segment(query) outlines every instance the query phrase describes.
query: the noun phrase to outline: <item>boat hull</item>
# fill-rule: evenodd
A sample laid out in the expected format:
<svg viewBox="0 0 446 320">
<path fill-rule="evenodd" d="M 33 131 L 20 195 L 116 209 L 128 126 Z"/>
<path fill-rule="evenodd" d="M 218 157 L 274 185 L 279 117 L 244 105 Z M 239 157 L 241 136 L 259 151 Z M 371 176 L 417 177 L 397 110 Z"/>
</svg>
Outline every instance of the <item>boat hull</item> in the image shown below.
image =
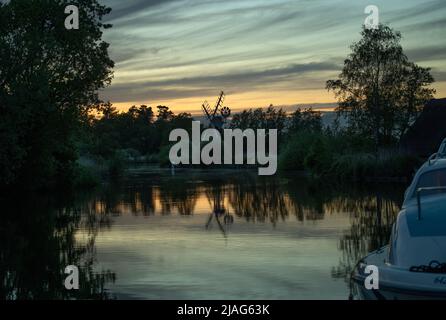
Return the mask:
<svg viewBox="0 0 446 320">
<path fill-rule="evenodd" d="M 446 274 L 432 273 L 423 273 L 411 272 L 408 270 L 395 267 L 386 263 L 386 259 L 388 254 L 388 247 L 383 247 L 362 259 L 355 268 L 352 274 L 352 283 L 355 289 L 357 298 L 364 300 L 438 300 L 436 299 L 446 300 Z M 373 265 L 379 268 L 379 289 L 367 289 L 364 284 L 368 275 L 363 271 L 366 265 Z"/>
</svg>

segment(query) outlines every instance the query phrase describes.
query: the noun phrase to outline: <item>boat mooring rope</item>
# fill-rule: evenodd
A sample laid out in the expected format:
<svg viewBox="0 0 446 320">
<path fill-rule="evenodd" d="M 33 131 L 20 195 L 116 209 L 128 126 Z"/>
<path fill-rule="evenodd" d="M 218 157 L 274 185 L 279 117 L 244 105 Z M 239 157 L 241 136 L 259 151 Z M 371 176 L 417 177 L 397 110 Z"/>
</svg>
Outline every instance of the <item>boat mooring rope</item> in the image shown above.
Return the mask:
<svg viewBox="0 0 446 320">
<path fill-rule="evenodd" d="M 411 272 L 430 273 L 446 273 L 446 263 L 441 263 L 437 261 L 431 261 L 429 265 L 413 266 L 410 269 Z"/>
</svg>

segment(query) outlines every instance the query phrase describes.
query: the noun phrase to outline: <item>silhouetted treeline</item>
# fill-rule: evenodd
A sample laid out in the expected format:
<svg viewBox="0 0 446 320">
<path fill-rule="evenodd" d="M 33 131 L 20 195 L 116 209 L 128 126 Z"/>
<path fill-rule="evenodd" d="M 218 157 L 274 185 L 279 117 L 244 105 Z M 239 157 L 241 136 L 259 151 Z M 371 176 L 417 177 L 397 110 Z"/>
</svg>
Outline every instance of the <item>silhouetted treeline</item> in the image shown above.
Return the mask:
<svg viewBox="0 0 446 320">
<path fill-rule="evenodd" d="M 165 165 L 169 164 L 168 153 L 173 143 L 169 141 L 170 132 L 175 129 L 184 129 L 191 133 L 193 117 L 188 113 L 174 114 L 167 106 L 158 106 L 155 113 L 152 107 L 144 105 L 131 107 L 128 111 L 119 112 L 108 102 L 99 108 L 100 116 L 91 116 L 90 120 L 86 126 L 86 133 L 81 144 L 81 157 L 107 162 L 111 159 L 122 159 L 120 161 L 147 162 Z M 288 116 L 283 110 L 271 106 L 265 109 L 250 109 L 234 115 L 227 125 L 228 128 L 251 129 L 278 129 L 279 144 L 283 143 L 285 138 L 304 130 L 322 130 L 321 113 L 308 109 L 303 110 L 299 109 Z M 206 128 L 206 124 L 202 123 L 202 129 Z"/>
<path fill-rule="evenodd" d="M 312 110 L 312 108 L 298 109 L 289 115 L 281 108 L 276 108 L 271 104 L 267 109 L 260 108 L 245 110 L 234 115 L 230 123 L 230 127 L 244 130 L 247 129 L 277 129 L 278 131 L 279 143 L 283 142 L 283 138 L 288 137 L 298 132 L 307 130 L 314 131 L 318 131 L 322 130 L 322 112 Z"/>
<path fill-rule="evenodd" d="M 117 151 L 124 151 L 125 155 L 135 159 L 142 158 L 146 160 L 154 159 L 156 161 L 158 154 L 163 147 L 169 145 L 169 135 L 172 130 L 177 128 L 181 128 L 191 131 L 192 116 L 188 113 L 181 113 L 176 115 L 165 106 L 160 106 L 156 107 L 156 114 L 152 107 L 144 105 L 131 107 L 128 111 L 119 113 L 111 104 L 104 104 L 100 109 L 103 115 L 99 118 L 92 117 L 89 126 L 89 134 L 84 142 L 84 151 L 96 156 L 107 158 L 113 157 Z"/>
</svg>

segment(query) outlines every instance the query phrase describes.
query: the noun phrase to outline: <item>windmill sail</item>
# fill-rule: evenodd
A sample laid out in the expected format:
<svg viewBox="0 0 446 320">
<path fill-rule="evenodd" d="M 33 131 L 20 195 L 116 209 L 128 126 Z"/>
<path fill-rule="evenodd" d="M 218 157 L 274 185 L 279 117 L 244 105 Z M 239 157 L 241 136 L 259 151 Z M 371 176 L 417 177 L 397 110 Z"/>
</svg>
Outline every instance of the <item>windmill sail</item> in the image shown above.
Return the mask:
<svg viewBox="0 0 446 320">
<path fill-rule="evenodd" d="M 229 108 L 225 107 L 225 109 L 223 106 L 225 95 L 223 91 L 222 91 L 218 99 L 214 108 L 210 107 L 209 103 L 206 101 L 202 104 L 202 108 L 210 123 L 210 126 L 214 128 L 221 129 L 223 126 L 227 117 L 229 116 L 230 112 L 228 113 Z M 222 115 L 218 114 L 219 110 Z M 226 109 L 228 110 L 223 110 Z"/>
<path fill-rule="evenodd" d="M 218 111 L 222 106 L 225 98 L 225 95 L 223 91 L 222 91 L 219 97 L 215 106 L 214 111 L 212 115 L 214 117 Z"/>
<path fill-rule="evenodd" d="M 208 102 L 206 100 L 202 106 L 203 109 L 209 119 L 210 121 L 211 119 L 212 110 Z"/>
</svg>

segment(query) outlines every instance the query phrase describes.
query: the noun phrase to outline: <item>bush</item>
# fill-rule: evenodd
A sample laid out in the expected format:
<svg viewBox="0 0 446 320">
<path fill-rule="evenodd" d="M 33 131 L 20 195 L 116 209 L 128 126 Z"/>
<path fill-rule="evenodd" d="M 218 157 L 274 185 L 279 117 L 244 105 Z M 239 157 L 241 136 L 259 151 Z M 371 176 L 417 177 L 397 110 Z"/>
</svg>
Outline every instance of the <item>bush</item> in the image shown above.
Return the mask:
<svg viewBox="0 0 446 320">
<path fill-rule="evenodd" d="M 304 167 L 312 173 L 318 176 L 326 174 L 331 164 L 333 156 L 333 152 L 329 137 L 319 134 L 313 137 L 312 145 L 310 144 L 306 155 L 304 159 Z"/>
<path fill-rule="evenodd" d="M 76 171 L 75 186 L 80 187 L 93 187 L 97 186 L 100 182 L 100 177 L 99 173 L 95 171 L 88 167 L 79 166 Z"/>
<path fill-rule="evenodd" d="M 126 157 L 125 153 L 118 151 L 116 152 L 115 152 L 113 156 L 107 161 L 108 173 L 110 177 L 115 178 L 122 176 L 125 170 L 126 166 Z"/>
<path fill-rule="evenodd" d="M 361 153 L 357 154 L 338 154 L 334 155 L 333 161 L 331 166 L 329 169 L 330 174 L 340 178 L 347 179 L 357 180 L 363 177 L 372 176 L 374 175 L 376 160 L 375 156 L 368 154 Z"/>
<path fill-rule="evenodd" d="M 307 131 L 297 133 L 289 137 L 287 142 L 279 156 L 279 169 L 284 170 L 304 170 L 316 177 L 325 176 L 332 176 L 336 178 L 351 180 L 359 180 L 367 178 L 399 178 L 410 177 L 416 169 L 421 163 L 420 159 L 405 153 L 401 153 L 395 149 L 381 150 L 377 155 L 373 150 L 371 141 L 355 135 L 351 135 L 345 132 L 334 134 L 326 132 L 313 132 Z"/>
<path fill-rule="evenodd" d="M 379 152 L 378 155 L 370 153 L 356 154 L 336 155 L 333 161 L 333 164 L 330 169 L 330 174 L 340 178 L 347 178 L 355 180 L 360 180 L 366 178 L 409 178 L 413 173 L 421 164 L 421 160 L 411 155 L 395 151 Z"/>
<path fill-rule="evenodd" d="M 290 137 L 287 142 L 279 156 L 279 168 L 283 170 L 302 170 L 306 169 L 305 162 L 311 146 L 318 144 L 318 140 L 321 134 L 319 133 L 302 132 L 298 132 Z M 309 164 L 309 160 L 307 164 Z"/>
<path fill-rule="evenodd" d="M 159 154 L 148 154 L 150 155 L 146 155 L 145 159 L 147 163 L 154 164 L 159 164 L 160 162 L 160 158 Z"/>
<path fill-rule="evenodd" d="M 164 145 L 166 146 L 161 147 L 158 157 L 158 160 L 161 167 L 166 167 L 171 166 L 171 163 L 169 157 L 170 147 L 172 146 L 168 145 Z"/>
<path fill-rule="evenodd" d="M 411 177 L 416 169 L 422 164 L 422 160 L 415 156 L 409 154 L 396 151 L 391 151 L 389 152 L 381 152 L 378 157 L 376 168 L 375 175 L 381 177 Z"/>
</svg>

